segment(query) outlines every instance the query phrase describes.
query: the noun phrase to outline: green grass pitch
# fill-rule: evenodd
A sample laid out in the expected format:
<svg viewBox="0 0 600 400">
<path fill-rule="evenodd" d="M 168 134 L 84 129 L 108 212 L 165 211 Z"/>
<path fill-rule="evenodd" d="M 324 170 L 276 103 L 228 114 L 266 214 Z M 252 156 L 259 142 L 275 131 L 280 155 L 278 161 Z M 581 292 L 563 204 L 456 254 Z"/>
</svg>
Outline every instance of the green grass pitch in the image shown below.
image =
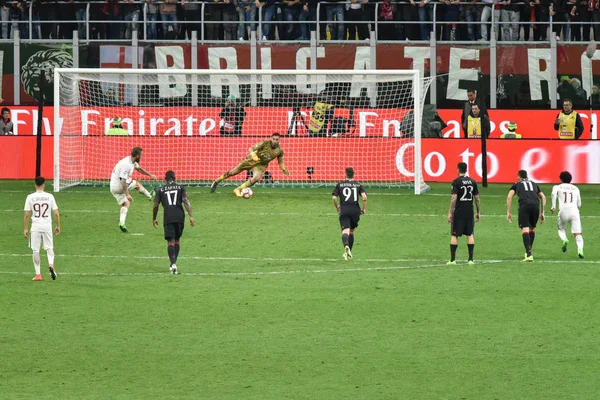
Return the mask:
<svg viewBox="0 0 600 400">
<path fill-rule="evenodd" d="M 107 188 L 75 188 L 56 195 L 62 218 L 62 233 L 55 237 L 57 281 L 50 280 L 45 255 L 42 251 L 43 282 L 31 282 L 34 270 L 22 229 L 24 197 L 33 190 L 32 182 L 5 182 L 1 184 L 0 275 L 0 399 L 597 399 L 600 392 L 600 344 L 599 279 L 600 186 L 582 186 L 585 260 L 578 260 L 573 239 L 566 255 L 561 252 L 553 215 L 539 227 L 534 247 L 535 263 L 521 263 L 524 252 L 517 224 L 505 221 L 505 200 L 509 184 L 482 189 L 482 219 L 476 226 L 475 267 L 466 266 L 466 240 L 460 240 L 457 266 L 449 268 L 448 184 L 434 184 L 431 192 L 417 197 L 407 190 L 368 189 L 369 206 L 358 227 L 353 262 L 344 262 L 338 224 L 329 189 L 255 188 L 252 200 L 235 199 L 229 187 L 220 187 L 215 194 L 197 186 L 188 189 L 198 226 L 186 225 L 179 262 L 180 276 L 171 276 L 162 229 L 151 228 L 151 203 L 136 193 L 127 220 L 130 235 L 118 230 L 118 207 Z M 551 184 L 541 187 L 550 196 Z"/>
</svg>

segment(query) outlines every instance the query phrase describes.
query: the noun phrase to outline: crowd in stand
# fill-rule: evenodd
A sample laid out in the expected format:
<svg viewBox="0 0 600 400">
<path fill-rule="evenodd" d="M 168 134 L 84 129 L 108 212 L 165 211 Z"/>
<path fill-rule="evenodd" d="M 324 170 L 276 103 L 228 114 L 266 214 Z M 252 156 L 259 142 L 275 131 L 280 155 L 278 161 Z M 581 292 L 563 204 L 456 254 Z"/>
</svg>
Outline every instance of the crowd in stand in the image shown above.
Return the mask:
<svg viewBox="0 0 600 400">
<path fill-rule="evenodd" d="M 197 31 L 199 39 L 203 20 L 205 40 L 248 40 L 250 30 L 257 29 L 258 14 L 262 16 L 262 32 L 257 33 L 258 38 L 264 40 L 307 40 L 316 27 L 315 21 L 321 21 L 320 31 L 321 39 L 344 40 L 364 40 L 375 27 L 373 23 L 376 19 L 378 40 L 428 40 L 433 29 L 432 21 L 437 21 L 435 28 L 436 38 L 440 40 L 490 41 L 491 31 L 495 32 L 497 40 L 512 41 L 523 40 L 545 41 L 551 31 L 564 40 L 589 41 L 591 37 L 600 38 L 600 0 L 557 1 L 541 0 L 522 2 L 483 0 L 483 3 L 454 0 L 413 0 L 403 3 L 392 3 L 388 0 L 379 1 L 377 8 L 372 0 L 351 0 L 345 3 L 334 1 L 304 0 L 209 0 L 202 3 L 182 0 L 144 1 L 137 0 L 96 2 L 61 2 L 52 0 L 14 1 L 1 0 L 1 39 L 11 39 L 15 30 L 19 30 L 22 38 L 30 38 L 30 14 L 32 23 L 31 38 L 71 39 L 76 29 L 81 39 L 85 39 L 89 32 L 90 39 L 130 39 L 133 31 L 144 32 L 140 22 L 147 21 L 146 31 L 138 36 L 142 39 L 191 39 L 191 31 Z M 480 21 L 485 24 L 472 23 Z"/>
</svg>

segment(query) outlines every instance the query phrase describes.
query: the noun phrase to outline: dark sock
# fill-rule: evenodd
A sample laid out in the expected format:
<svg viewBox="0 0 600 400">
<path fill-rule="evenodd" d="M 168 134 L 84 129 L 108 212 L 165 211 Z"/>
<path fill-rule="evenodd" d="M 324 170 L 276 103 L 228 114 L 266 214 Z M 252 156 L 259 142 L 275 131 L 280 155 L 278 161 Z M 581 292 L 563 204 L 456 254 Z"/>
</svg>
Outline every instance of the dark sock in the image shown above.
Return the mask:
<svg viewBox="0 0 600 400">
<path fill-rule="evenodd" d="M 527 257 L 531 255 L 531 248 L 530 233 L 522 233 L 523 243 L 526 250 Z"/>
<path fill-rule="evenodd" d="M 530 240 L 530 245 L 532 248 L 535 238 L 535 231 L 531 231 L 529 232 Z"/>
<path fill-rule="evenodd" d="M 174 257 L 175 261 L 173 262 L 177 262 L 178 254 L 179 256 L 180 246 L 178 242 L 174 245 Z"/>
<path fill-rule="evenodd" d="M 354 241 L 354 234 L 350 234 L 348 240 L 348 245 L 351 250 L 352 250 Z"/>
<path fill-rule="evenodd" d="M 168 245 L 168 253 L 171 264 L 175 263 L 176 261 L 176 251 L 174 247 L 174 245 Z"/>
<path fill-rule="evenodd" d="M 475 244 L 468 244 L 468 245 L 469 261 L 473 261 L 474 245 Z"/>
<path fill-rule="evenodd" d="M 347 234 L 342 234 L 342 241 L 344 246 L 348 246 L 349 244 L 349 235 Z"/>
<path fill-rule="evenodd" d="M 451 255 L 451 260 L 449 261 L 455 261 L 456 257 L 456 251 L 458 247 L 458 245 L 454 245 L 452 244 L 450 245 Z"/>
</svg>

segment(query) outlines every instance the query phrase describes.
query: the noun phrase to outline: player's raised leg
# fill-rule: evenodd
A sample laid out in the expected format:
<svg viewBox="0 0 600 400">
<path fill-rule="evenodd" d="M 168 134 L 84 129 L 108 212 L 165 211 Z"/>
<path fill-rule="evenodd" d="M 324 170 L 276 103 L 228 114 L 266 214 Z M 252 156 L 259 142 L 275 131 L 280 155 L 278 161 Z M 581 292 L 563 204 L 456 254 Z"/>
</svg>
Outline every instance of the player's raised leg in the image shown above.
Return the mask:
<svg viewBox="0 0 600 400">
<path fill-rule="evenodd" d="M 135 187 L 134 185 L 135 190 L 146 197 L 149 201 L 153 200 L 155 195 L 155 191 L 153 190 L 150 192 L 142 185 L 137 181 L 132 181 L 135 182 Z"/>
<path fill-rule="evenodd" d="M 210 191 L 211 193 L 215 192 L 218 185 L 218 184 L 227 179 L 230 177 L 235 176 L 242 172 L 244 170 L 243 167 L 242 163 L 231 170 L 227 171 L 214 181 L 211 185 Z"/>
<path fill-rule="evenodd" d="M 241 185 L 234 189 L 234 194 L 238 197 L 242 197 L 242 190 L 248 187 L 250 187 L 259 182 L 262 178 L 266 169 L 266 166 L 259 166 L 253 168 L 253 174 L 251 178 L 246 181 Z"/>
</svg>

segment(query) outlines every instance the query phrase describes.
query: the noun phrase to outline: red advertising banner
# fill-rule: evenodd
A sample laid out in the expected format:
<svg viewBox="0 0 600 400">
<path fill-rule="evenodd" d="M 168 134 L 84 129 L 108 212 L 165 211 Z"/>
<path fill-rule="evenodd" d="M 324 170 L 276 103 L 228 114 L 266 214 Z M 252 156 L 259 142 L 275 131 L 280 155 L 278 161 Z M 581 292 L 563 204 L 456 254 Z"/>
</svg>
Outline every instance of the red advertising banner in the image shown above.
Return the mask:
<svg viewBox="0 0 600 400">
<path fill-rule="evenodd" d="M 219 114 L 221 108 L 198 107 L 176 107 L 170 108 L 148 107 L 96 107 L 78 109 L 78 113 L 68 113 L 69 121 L 63 123 L 63 134 L 103 135 L 109 128 L 113 117 L 117 115 L 124 119 L 125 128 L 130 130 L 132 135 L 209 136 L 218 135 L 221 121 Z M 518 124 L 518 132 L 526 139 L 558 139 L 558 133 L 552 128 L 559 111 L 551 110 L 489 110 L 492 132 L 490 138 L 499 138 L 501 134 L 507 132 L 507 125 L 511 120 Z M 395 109 L 355 109 L 354 121 L 357 125 L 354 136 L 361 137 L 402 137 L 401 122 L 406 111 Z M 276 132 L 287 135 L 293 114 L 292 108 L 259 108 L 245 107 L 246 115 L 243 127 L 243 133 L 252 135 Z M 19 135 L 31 135 L 37 132 L 38 111 L 36 107 L 11 107 L 15 133 Z M 437 110 L 448 126 L 443 132 L 443 138 L 463 138 L 463 133 L 460 124 L 461 110 Z M 589 111 L 580 112 L 585 129 L 581 139 L 598 139 L 597 132 L 599 111 L 592 114 L 593 132 L 589 131 Z M 43 134 L 50 135 L 54 133 L 53 107 L 45 107 L 43 119 Z M 291 133 L 305 137 L 306 129 L 301 125 Z M 336 116 L 348 117 L 348 109 L 336 109 Z M 302 109 L 303 118 L 308 122 L 312 110 Z M 66 111 L 62 115 L 63 119 L 67 116 Z"/>
<path fill-rule="evenodd" d="M 108 179 L 115 163 L 135 145 L 145 148 L 142 164 L 149 171 L 161 175 L 168 169 L 174 169 L 181 179 L 212 179 L 236 165 L 246 153 L 248 147 L 257 142 L 259 138 L 188 137 L 119 137 L 91 136 L 85 138 L 83 161 L 74 168 L 87 179 Z M 286 165 L 291 172 L 291 179 L 306 180 L 306 167 L 313 166 L 315 180 L 338 180 L 345 166 L 352 165 L 356 168 L 358 180 L 389 180 L 398 182 L 412 179 L 413 174 L 412 159 L 413 144 L 400 139 L 387 138 L 282 138 Z M 496 139 L 488 141 L 488 180 L 493 183 L 514 182 L 518 169 L 526 169 L 533 180 L 543 183 L 557 182 L 560 171 L 569 170 L 575 183 L 600 184 L 600 142 L 583 140 L 576 141 L 544 140 L 508 140 Z M 461 161 L 468 163 L 470 176 L 481 179 L 481 157 L 479 141 L 464 139 L 424 139 L 422 143 L 423 174 L 426 182 L 449 182 L 456 177 L 456 164 Z M 3 167 L 0 171 L 1 179 L 32 179 L 35 173 L 35 138 L 31 136 L 19 137 L 4 137 L 0 152 Z M 49 178 L 53 177 L 53 140 L 49 137 L 43 139 L 43 155 L 42 174 Z M 284 179 L 275 162 L 268 168 L 275 180 Z M 63 177 L 68 178 L 68 168 L 64 168 Z"/>
</svg>

